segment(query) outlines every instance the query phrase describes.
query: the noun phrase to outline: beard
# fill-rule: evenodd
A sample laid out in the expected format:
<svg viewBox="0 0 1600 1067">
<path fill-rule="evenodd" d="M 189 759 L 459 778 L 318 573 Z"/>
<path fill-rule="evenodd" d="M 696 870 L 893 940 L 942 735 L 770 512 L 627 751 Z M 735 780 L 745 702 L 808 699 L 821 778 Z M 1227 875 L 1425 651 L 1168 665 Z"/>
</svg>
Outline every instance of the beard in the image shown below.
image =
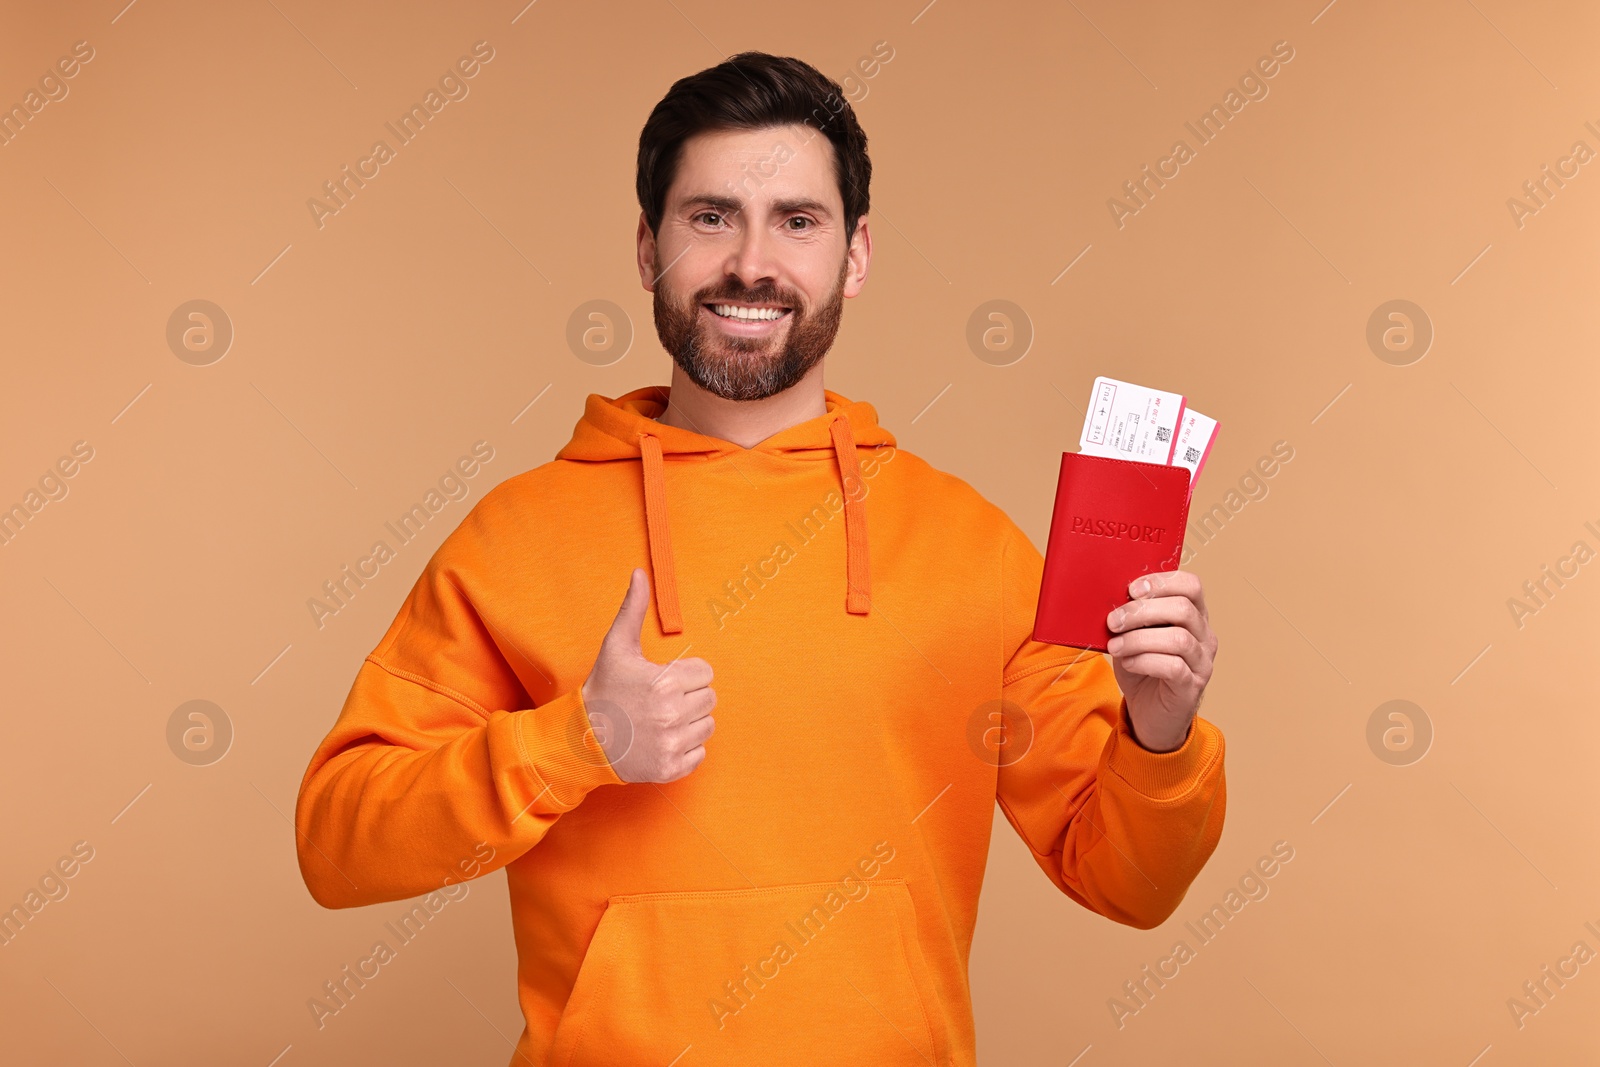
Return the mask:
<svg viewBox="0 0 1600 1067">
<path fill-rule="evenodd" d="M 654 319 L 660 343 L 693 383 L 715 395 L 735 401 L 761 400 L 779 393 L 798 383 L 830 350 L 842 319 L 843 284 L 849 261 L 845 256 L 832 293 L 815 309 L 804 305 L 799 293 L 767 284 L 748 290 L 734 277 L 694 293 L 689 300 L 679 303 L 668 293 L 667 286 L 658 281 L 653 294 Z M 714 323 L 702 320 L 699 311 L 704 303 L 778 304 L 790 308 L 783 332 L 766 337 L 742 337 L 721 334 Z M 655 265 L 660 279 L 659 253 Z"/>
</svg>

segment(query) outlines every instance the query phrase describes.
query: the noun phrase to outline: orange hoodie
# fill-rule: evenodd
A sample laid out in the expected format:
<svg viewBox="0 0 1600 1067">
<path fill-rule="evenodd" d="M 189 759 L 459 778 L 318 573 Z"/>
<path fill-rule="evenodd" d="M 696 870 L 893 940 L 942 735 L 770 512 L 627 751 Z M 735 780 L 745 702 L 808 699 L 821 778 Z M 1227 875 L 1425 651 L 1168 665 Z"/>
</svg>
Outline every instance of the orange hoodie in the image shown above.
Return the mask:
<svg viewBox="0 0 1600 1067">
<path fill-rule="evenodd" d="M 306 769 L 295 812 L 300 870 L 314 898 L 326 907 L 351 907 L 438 893 L 500 866 L 507 871 L 525 1027 L 512 1064 L 561 1066 L 748 1064 L 975 1065 L 976 1055 L 967 966 L 996 801 L 1047 877 L 1073 900 L 1118 922 L 1147 929 L 1169 917 L 1218 842 L 1224 817 L 1223 735 L 1203 718 L 1173 753 L 1144 751 L 1128 732 L 1125 706 L 1106 655 L 1031 639 L 1043 558 L 1025 534 L 966 483 L 899 449 L 870 404 L 826 391 L 826 412 L 747 448 L 657 422 L 669 390 L 650 386 L 613 399 L 591 394 L 571 440 L 553 461 L 504 481 L 484 496 L 434 554 L 376 649 L 362 664 L 337 721 Z M 649 570 L 653 604 L 640 641 L 654 663 L 692 654 L 712 664 L 716 728 L 699 768 L 671 784 L 621 783 L 591 729 L 580 691 L 637 565 Z"/>
</svg>

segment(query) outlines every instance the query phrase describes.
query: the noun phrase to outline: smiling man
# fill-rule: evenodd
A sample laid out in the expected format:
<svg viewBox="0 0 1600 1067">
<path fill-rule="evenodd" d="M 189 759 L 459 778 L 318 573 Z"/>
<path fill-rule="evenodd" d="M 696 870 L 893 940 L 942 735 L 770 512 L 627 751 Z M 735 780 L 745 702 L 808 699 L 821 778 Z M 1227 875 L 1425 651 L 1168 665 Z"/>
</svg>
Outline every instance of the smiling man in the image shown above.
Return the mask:
<svg viewBox="0 0 1600 1067">
<path fill-rule="evenodd" d="M 511 1062 L 562 1067 L 625 1064 L 976 1064 L 977 1054 L 967 969 L 996 804 L 1049 880 L 1073 901 L 1116 922 L 1149 929 L 1169 917 L 1218 843 L 1225 809 L 1222 733 L 1196 713 L 1217 653 L 1199 578 L 1184 570 L 1152 574 L 1112 616 L 1109 655 L 1032 639 L 1043 558 L 1020 528 L 968 484 L 901 450 L 870 404 L 824 389 L 822 371 L 847 299 L 862 292 L 871 258 L 866 138 L 838 85 L 798 60 L 746 52 L 674 84 L 650 115 L 639 140 L 637 261 L 663 346 L 675 361 L 670 386 L 588 398 L 571 438 L 552 461 L 495 486 L 440 546 L 355 680 L 338 719 L 307 767 L 296 810 L 300 869 L 316 901 L 334 908 L 464 892 L 456 883 L 504 867 L 509 885 L 524 1028 Z"/>
</svg>

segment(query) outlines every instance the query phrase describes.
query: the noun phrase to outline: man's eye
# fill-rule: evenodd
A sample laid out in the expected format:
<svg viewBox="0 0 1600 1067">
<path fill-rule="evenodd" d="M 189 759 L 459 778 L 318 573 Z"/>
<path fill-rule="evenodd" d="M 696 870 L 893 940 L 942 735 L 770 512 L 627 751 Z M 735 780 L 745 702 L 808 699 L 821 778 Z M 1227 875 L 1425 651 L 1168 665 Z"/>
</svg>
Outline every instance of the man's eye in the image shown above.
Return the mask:
<svg viewBox="0 0 1600 1067">
<path fill-rule="evenodd" d="M 812 220 L 805 217 L 797 216 L 786 220 L 790 223 L 799 223 L 804 224 L 800 227 L 790 227 L 794 229 L 799 229 L 808 228 Z"/>
<path fill-rule="evenodd" d="M 710 219 L 720 220 L 721 216 L 716 213 L 710 212 L 703 212 L 696 217 L 702 221 Z"/>
</svg>

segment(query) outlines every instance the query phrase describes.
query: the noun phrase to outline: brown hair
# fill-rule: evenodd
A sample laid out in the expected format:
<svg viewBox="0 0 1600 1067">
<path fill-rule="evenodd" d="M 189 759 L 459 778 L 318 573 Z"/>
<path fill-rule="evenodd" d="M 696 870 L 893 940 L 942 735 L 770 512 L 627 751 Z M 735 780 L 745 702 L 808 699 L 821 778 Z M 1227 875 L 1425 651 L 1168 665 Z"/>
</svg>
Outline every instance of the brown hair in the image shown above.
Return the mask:
<svg viewBox="0 0 1600 1067">
<path fill-rule="evenodd" d="M 867 138 L 840 86 L 802 60 L 749 51 L 730 56 L 725 62 L 677 80 L 653 109 L 640 134 L 635 191 L 652 233 L 657 233 L 663 216 L 665 195 L 675 176 L 683 142 L 698 133 L 721 130 L 746 130 L 808 123 L 828 137 L 834 148 L 835 171 L 844 208 L 846 241 L 852 236 L 859 218 L 868 212 L 871 163 L 866 150 Z"/>
</svg>

